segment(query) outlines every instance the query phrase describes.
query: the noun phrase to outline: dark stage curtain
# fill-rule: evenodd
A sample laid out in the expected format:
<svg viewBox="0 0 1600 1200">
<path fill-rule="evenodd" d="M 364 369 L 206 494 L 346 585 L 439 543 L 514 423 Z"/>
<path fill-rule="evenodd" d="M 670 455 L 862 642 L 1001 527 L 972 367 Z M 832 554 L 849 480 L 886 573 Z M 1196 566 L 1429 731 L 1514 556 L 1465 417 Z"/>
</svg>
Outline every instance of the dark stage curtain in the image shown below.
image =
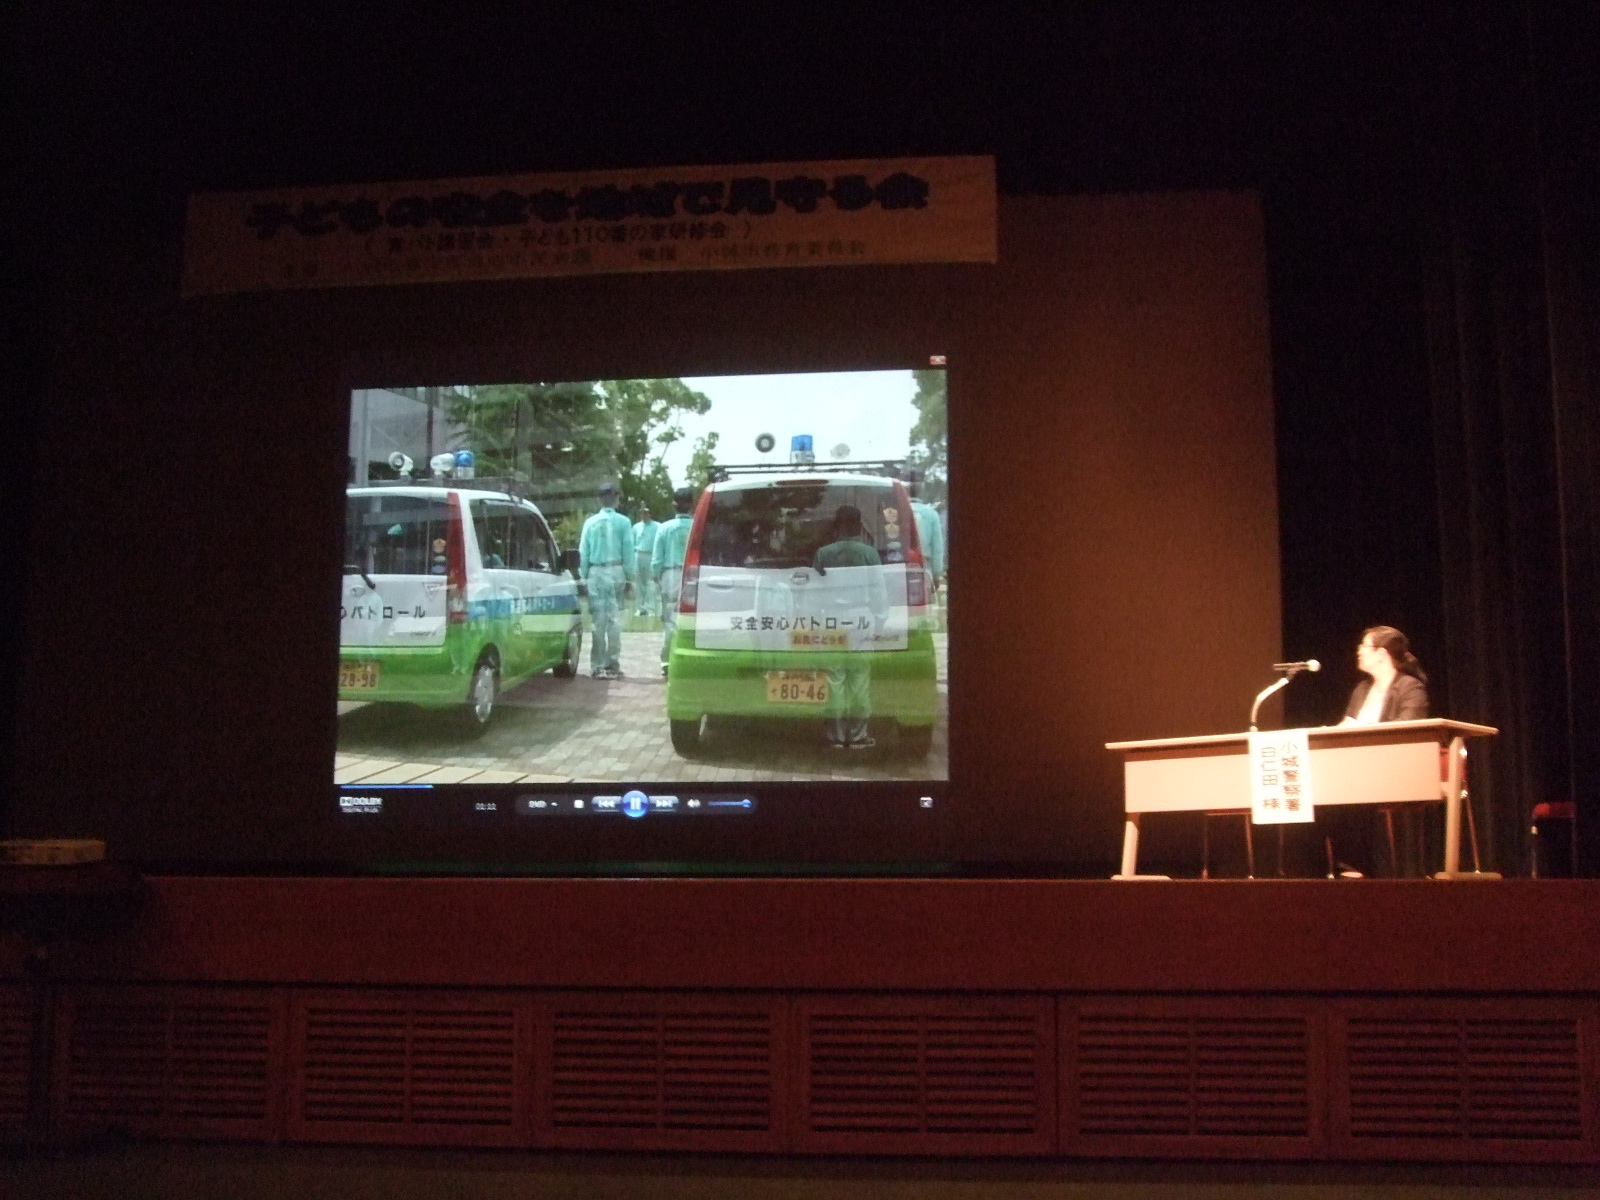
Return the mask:
<svg viewBox="0 0 1600 1200">
<path fill-rule="evenodd" d="M 1422 292 L 1437 495 L 1444 687 L 1437 690 L 1441 713 L 1500 726 L 1501 736 L 1472 762 L 1472 793 L 1491 867 L 1516 874 L 1526 869 L 1531 808 L 1539 801 L 1577 799 L 1585 819 L 1595 814 L 1594 714 L 1595 640 L 1593 429 L 1595 307 L 1593 159 L 1582 166 L 1585 132 L 1572 106 L 1596 96 L 1577 71 L 1576 51 L 1593 32 L 1592 10 L 1534 5 L 1431 10 L 1403 28 L 1412 94 Z"/>
<path fill-rule="evenodd" d="M 1280 87 L 1281 118 L 1264 161 L 1278 430 L 1285 657 L 1322 657 L 1328 669 L 1299 679 L 1285 695 L 1286 720 L 1299 725 L 1337 720 L 1355 678 L 1354 647 L 1364 625 L 1391 624 L 1408 632 L 1428 671 L 1434 713 L 1498 726 L 1502 735 L 1473 755 L 1470 782 L 1486 869 L 1526 873 L 1532 805 L 1576 799 L 1590 872 L 1600 866 L 1600 499 L 1596 483 L 1600 365 L 1600 140 L 1596 136 L 1600 7 L 1530 0 L 1514 5 L 1413 4 L 1338 23 L 1337 35 L 1316 41 L 1299 22 L 1283 40 L 1303 53 Z M 1350 858 L 1386 871 L 1387 853 L 1378 830 L 1345 830 Z"/>
<path fill-rule="evenodd" d="M 1600 874 L 1600 91 L 1595 74 L 1600 58 L 1600 6 L 1573 4 L 1569 6 L 1535 6 L 1529 25 L 1529 45 L 1540 142 L 1540 208 L 1546 278 L 1551 385 L 1560 509 L 1569 695 L 1570 793 L 1578 804 L 1578 829 L 1585 874 Z"/>
</svg>

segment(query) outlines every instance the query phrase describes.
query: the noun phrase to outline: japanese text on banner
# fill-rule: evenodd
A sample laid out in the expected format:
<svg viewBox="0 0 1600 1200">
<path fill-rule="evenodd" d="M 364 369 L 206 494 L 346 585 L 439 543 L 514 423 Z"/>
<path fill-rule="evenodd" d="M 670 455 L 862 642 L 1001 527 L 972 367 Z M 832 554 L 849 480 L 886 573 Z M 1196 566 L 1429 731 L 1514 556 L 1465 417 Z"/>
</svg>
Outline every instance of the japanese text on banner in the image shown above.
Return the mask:
<svg viewBox="0 0 1600 1200">
<path fill-rule="evenodd" d="M 194 195 L 188 199 L 183 294 L 193 296 L 266 290 L 690 270 L 880 265 L 895 263 L 994 263 L 997 259 L 997 209 L 994 160 L 988 157 L 944 157 L 546 174 Z"/>
</svg>

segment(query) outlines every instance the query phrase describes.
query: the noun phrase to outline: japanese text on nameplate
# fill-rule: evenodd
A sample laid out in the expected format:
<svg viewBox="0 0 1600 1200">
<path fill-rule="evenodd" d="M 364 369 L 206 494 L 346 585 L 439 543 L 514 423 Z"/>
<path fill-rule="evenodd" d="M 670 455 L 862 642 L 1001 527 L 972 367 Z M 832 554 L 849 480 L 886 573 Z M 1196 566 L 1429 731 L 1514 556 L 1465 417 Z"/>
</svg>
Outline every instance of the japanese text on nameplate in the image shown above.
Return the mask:
<svg viewBox="0 0 1600 1200">
<path fill-rule="evenodd" d="M 1253 732 L 1249 736 L 1249 757 L 1251 781 L 1252 822 L 1260 824 L 1307 823 L 1314 819 L 1309 741 L 1307 729 Z"/>
</svg>

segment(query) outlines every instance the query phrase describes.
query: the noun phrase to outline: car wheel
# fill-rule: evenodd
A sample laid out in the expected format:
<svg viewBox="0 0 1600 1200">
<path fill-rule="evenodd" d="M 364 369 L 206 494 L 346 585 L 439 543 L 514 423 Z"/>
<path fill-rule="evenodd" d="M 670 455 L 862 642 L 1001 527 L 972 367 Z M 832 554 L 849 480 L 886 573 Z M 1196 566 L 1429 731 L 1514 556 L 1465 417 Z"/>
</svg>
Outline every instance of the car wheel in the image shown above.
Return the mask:
<svg viewBox="0 0 1600 1200">
<path fill-rule="evenodd" d="M 899 748 L 902 755 L 915 759 L 925 758 L 931 752 L 933 737 L 933 725 L 908 726 L 903 724 L 899 729 Z"/>
<path fill-rule="evenodd" d="M 499 683 L 498 672 L 492 659 L 485 657 L 478 662 L 473 674 L 466 703 L 461 711 L 460 718 L 463 731 L 469 736 L 481 736 L 487 729 L 494 715 Z"/>
<path fill-rule="evenodd" d="M 582 639 L 582 626 L 576 626 L 569 632 L 562 660 L 553 669 L 553 675 L 562 678 L 576 677 L 581 659 Z"/>
<path fill-rule="evenodd" d="M 669 721 L 672 744 L 676 752 L 684 756 L 692 756 L 701 747 L 703 716 L 687 720 L 673 720 Z"/>
</svg>

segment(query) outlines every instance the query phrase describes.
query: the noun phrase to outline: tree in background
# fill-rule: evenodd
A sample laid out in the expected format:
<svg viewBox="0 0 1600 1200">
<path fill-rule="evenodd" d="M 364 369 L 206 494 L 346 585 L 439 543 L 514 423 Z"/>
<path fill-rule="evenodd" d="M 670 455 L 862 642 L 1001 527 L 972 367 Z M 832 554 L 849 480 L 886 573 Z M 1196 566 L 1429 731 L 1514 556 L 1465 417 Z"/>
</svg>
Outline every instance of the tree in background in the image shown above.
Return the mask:
<svg viewBox="0 0 1600 1200">
<path fill-rule="evenodd" d="M 674 486 L 663 460 L 668 449 L 684 436 L 681 421 L 684 414 L 702 415 L 712 407 L 708 397 L 688 387 L 681 379 L 607 380 L 597 385 L 602 397 L 602 407 L 614 430 L 622 509 L 634 516 L 640 504 L 648 504 L 657 519 L 671 513 Z"/>
<path fill-rule="evenodd" d="M 590 477 L 597 479 L 616 471 L 616 457 L 600 397 L 592 383 L 535 383 L 455 388 L 446 400 L 447 417 L 476 457 L 478 475 L 513 479 L 542 488 L 571 484 Z"/>
<path fill-rule="evenodd" d="M 710 410 L 710 399 L 677 379 L 560 383 L 527 383 L 449 388 L 445 401 L 446 414 L 461 444 L 475 452 L 478 476 L 515 482 L 540 505 L 563 547 L 572 543 L 562 535 L 572 521 L 598 509 L 598 487 L 607 478 L 619 482 L 622 509 L 631 516 L 643 502 L 659 517 L 671 513 L 674 486 L 663 460 L 669 447 L 684 437 L 680 418 L 686 413 L 702 414 Z M 716 434 L 698 439 L 690 473 L 710 462 Z"/>
<path fill-rule="evenodd" d="M 919 414 L 909 434 L 910 451 L 909 462 L 923 473 L 922 498 L 933 504 L 941 504 L 946 500 L 948 481 L 947 437 L 947 373 L 943 370 L 918 370 L 911 372 L 917 389 L 911 401 Z"/>
<path fill-rule="evenodd" d="M 686 485 L 698 492 L 703 490 L 710 482 L 717 469 L 717 464 L 714 452 L 719 442 L 719 432 L 712 431 L 696 439 L 691 457 L 686 469 Z"/>
</svg>

